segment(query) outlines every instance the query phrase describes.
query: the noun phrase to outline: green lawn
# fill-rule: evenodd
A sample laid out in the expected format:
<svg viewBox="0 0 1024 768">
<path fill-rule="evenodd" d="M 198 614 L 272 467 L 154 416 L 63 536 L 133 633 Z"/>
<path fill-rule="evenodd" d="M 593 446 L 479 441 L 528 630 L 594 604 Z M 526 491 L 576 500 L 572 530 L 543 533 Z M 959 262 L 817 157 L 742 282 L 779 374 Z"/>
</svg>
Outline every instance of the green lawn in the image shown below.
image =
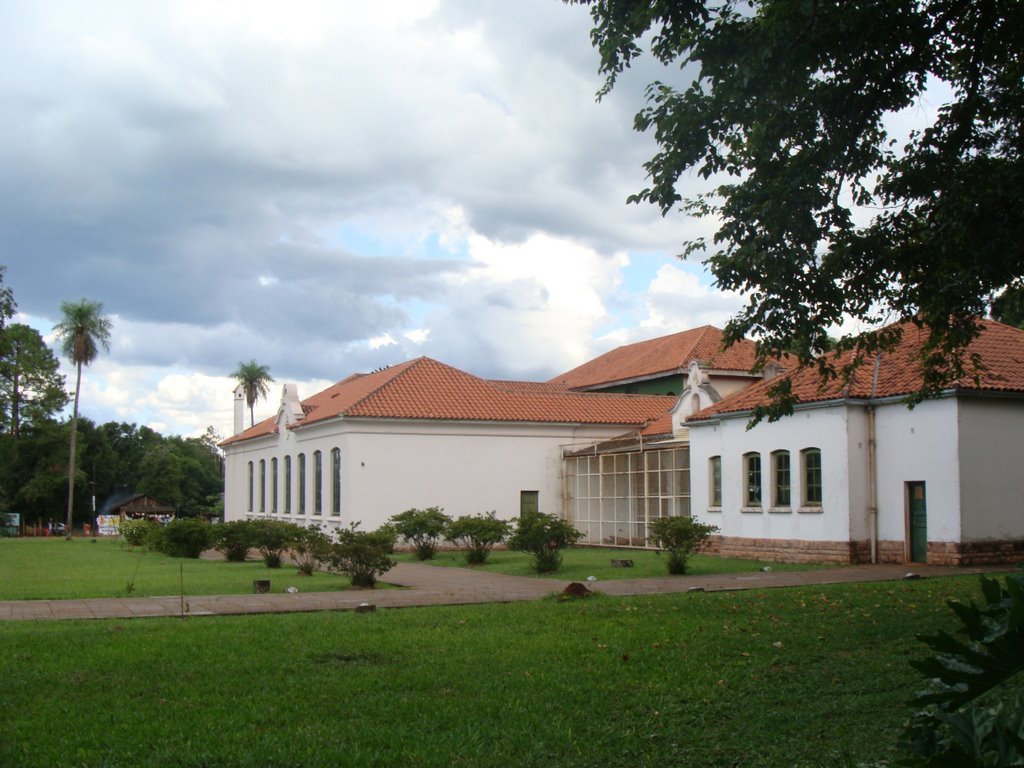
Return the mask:
<svg viewBox="0 0 1024 768">
<path fill-rule="evenodd" d="M 908 661 L 926 654 L 914 634 L 956 626 L 945 601 L 978 594 L 976 577 L 742 592 L 691 594 L 400 610 L 173 619 L 0 623 L 0 710 L 3 714 L 0 766 L 421 766 L 605 768 L 644 766 L 844 767 L 889 760 L 910 694 L 921 686 Z"/>
<path fill-rule="evenodd" d="M 667 576 L 667 556 L 654 550 L 601 548 L 597 547 L 572 547 L 563 551 L 563 565 L 559 572 L 541 575 L 547 578 L 581 581 L 592 575 L 601 581 L 619 579 Z M 467 566 L 462 552 L 446 550 L 436 553 L 434 558 L 424 562 L 432 565 L 452 567 L 469 567 L 491 572 L 527 576 L 539 576 L 531 569 L 529 556 L 524 553 L 505 550 L 493 550 L 484 566 Z M 751 572 L 767 567 L 777 570 L 803 570 L 826 567 L 821 565 L 768 563 L 754 560 L 729 559 L 706 555 L 693 555 L 690 559 L 688 573 L 694 575 Z M 420 562 L 411 551 L 394 555 L 396 560 L 408 562 Z M 633 561 L 633 568 L 612 567 L 612 559 L 624 559 Z"/>
<path fill-rule="evenodd" d="M 178 595 L 183 584 L 186 595 L 235 594 L 252 593 L 254 579 L 271 579 L 271 592 L 281 592 L 291 585 L 303 591 L 328 591 L 345 589 L 350 586 L 349 578 L 332 574 L 318 573 L 311 577 L 298 576 L 295 567 L 285 566 L 280 569 L 266 569 L 261 560 L 243 563 L 172 558 L 140 548 L 130 550 L 118 540 L 77 538 L 67 541 L 62 538 L 0 538 L 0 600 L 89 598 L 139 596 Z"/>
</svg>

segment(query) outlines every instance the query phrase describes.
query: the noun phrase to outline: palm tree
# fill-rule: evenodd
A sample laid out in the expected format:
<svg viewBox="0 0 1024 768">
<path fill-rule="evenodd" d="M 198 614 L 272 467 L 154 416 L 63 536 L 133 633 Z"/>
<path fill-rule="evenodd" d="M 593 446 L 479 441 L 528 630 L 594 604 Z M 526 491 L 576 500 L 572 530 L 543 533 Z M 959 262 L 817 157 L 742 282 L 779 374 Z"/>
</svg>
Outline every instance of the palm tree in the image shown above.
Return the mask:
<svg viewBox="0 0 1024 768">
<path fill-rule="evenodd" d="M 76 455 L 77 429 L 80 391 L 83 365 L 89 366 L 98 355 L 100 347 L 108 351 L 112 325 L 112 320 L 102 315 L 102 303 L 82 299 L 77 302 L 63 302 L 61 306 L 62 320 L 53 327 L 57 337 L 61 341 L 63 354 L 76 365 L 76 381 L 69 453 L 66 537 L 71 538 Z"/>
<path fill-rule="evenodd" d="M 270 374 L 268 366 L 258 364 L 254 358 L 247 363 L 239 362 L 238 368 L 232 375 L 243 389 L 250 412 L 250 426 L 254 426 L 254 405 L 260 397 L 265 397 L 270 393 L 269 384 L 275 380 Z"/>
</svg>

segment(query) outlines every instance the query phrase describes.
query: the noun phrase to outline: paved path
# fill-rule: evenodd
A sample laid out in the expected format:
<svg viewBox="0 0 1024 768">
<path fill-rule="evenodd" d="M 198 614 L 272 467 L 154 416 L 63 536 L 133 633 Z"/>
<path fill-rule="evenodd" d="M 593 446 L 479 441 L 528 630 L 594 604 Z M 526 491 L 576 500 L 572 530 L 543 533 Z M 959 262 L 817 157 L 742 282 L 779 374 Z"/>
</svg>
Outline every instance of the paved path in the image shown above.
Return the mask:
<svg viewBox="0 0 1024 768">
<path fill-rule="evenodd" d="M 381 608 L 506 602 L 536 600 L 564 589 L 569 581 L 501 575 L 459 568 L 400 563 L 386 574 L 386 582 L 403 588 L 380 590 L 352 589 L 340 592 L 311 592 L 207 596 L 181 596 L 62 600 L 0 601 L 0 620 L 80 619 L 219 615 L 337 610 L 354 610 L 365 602 Z M 588 583 L 590 589 L 617 596 L 704 591 L 716 591 L 904 579 L 909 572 L 921 577 L 1003 572 L 1011 569 L 963 568 L 913 565 L 866 565 L 802 571 L 775 571 L 714 575 L 614 580 Z"/>
</svg>

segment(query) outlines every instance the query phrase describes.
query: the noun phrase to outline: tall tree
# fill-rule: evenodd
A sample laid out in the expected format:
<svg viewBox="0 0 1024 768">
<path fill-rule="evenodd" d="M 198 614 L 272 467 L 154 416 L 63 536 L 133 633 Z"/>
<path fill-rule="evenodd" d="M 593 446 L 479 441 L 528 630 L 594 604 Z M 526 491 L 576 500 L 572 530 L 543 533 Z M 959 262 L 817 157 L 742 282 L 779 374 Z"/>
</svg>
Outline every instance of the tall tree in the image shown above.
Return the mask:
<svg viewBox="0 0 1024 768">
<path fill-rule="evenodd" d="M 250 426 L 254 426 L 254 405 L 260 397 L 266 397 L 269 393 L 269 384 L 275 380 L 270 375 L 268 366 L 258 364 L 254 358 L 247 363 L 239 362 L 238 367 L 232 375 L 243 389 L 250 412 Z"/>
<path fill-rule="evenodd" d="M 62 319 L 54 328 L 57 338 L 61 340 L 63 354 L 76 365 L 76 380 L 69 452 L 66 534 L 70 538 L 73 524 L 74 488 L 76 461 L 76 447 L 82 368 L 91 364 L 98 355 L 100 347 L 109 351 L 109 344 L 113 321 L 102 314 L 102 304 L 85 299 L 76 302 L 64 302 L 61 307 Z"/>
<path fill-rule="evenodd" d="M 68 397 L 64 389 L 64 378 L 59 372 L 59 362 L 37 331 L 24 324 L 11 324 L 0 332 L 0 432 L 6 431 L 15 438 L 19 436 L 23 424 L 51 418 L 67 404 Z"/>
<path fill-rule="evenodd" d="M 4 330 L 7 320 L 13 317 L 16 305 L 11 288 L 3 283 L 4 276 L 6 272 L 6 267 L 0 264 L 0 331 Z"/>
<path fill-rule="evenodd" d="M 647 45 L 672 82 L 652 82 L 634 127 L 652 131 L 659 150 L 645 165 L 651 184 L 628 200 L 656 204 L 664 214 L 679 207 L 718 226 L 711 243 L 702 238 L 686 243 L 682 255 L 702 254 L 721 288 L 743 292 L 749 303 L 726 327 L 729 341 L 753 334 L 763 357 L 797 349 L 801 364 L 817 364 L 824 376 L 841 375 L 822 354 L 829 330 L 850 317 L 873 329 L 888 321 L 907 318 L 928 330 L 929 342 L 922 360 L 926 384 L 913 400 L 933 395 L 977 363 L 964 352 L 992 298 L 1024 275 L 1024 226 L 1019 193 L 1024 185 L 1024 5 L 1016 0 L 868 0 L 854 4 L 840 0 L 565 0 L 590 6 L 594 25 L 591 35 L 606 81 L 598 96 L 604 96 Z M 839 348 L 859 350 L 861 359 L 898 342 L 898 332 L 871 331 L 841 338 Z M 685 200 L 676 185 L 684 175 L 707 183 L 705 191 Z M 892 126 L 920 120 L 920 129 L 901 135 Z M 792 402 L 780 388 L 777 414 L 790 411 Z M 945 100 L 932 113 L 932 99 Z"/>
</svg>

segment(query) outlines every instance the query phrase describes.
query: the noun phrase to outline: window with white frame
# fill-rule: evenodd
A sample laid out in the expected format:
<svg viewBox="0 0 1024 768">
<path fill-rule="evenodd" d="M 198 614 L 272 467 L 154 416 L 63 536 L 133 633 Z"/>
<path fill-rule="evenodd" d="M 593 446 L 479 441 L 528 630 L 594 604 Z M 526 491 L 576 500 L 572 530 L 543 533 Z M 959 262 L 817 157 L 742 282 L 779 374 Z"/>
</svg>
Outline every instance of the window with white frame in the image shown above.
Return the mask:
<svg viewBox="0 0 1024 768">
<path fill-rule="evenodd" d="M 289 516 L 292 511 L 292 457 L 289 455 L 284 457 L 284 513 Z"/>
<path fill-rule="evenodd" d="M 318 450 L 313 453 L 313 484 L 314 498 L 313 515 L 321 515 L 323 511 L 322 499 L 323 495 L 323 471 L 322 452 Z"/>
<path fill-rule="evenodd" d="M 276 514 L 278 510 L 278 493 L 279 489 L 278 484 L 278 460 L 276 456 L 271 459 L 271 500 L 270 505 L 272 513 Z"/>
<path fill-rule="evenodd" d="M 791 463 L 789 451 L 781 450 L 772 453 L 772 508 L 787 508 L 791 506 Z"/>
<path fill-rule="evenodd" d="M 745 481 L 744 492 L 744 506 L 749 508 L 760 507 L 762 503 L 762 474 L 761 457 L 759 453 L 748 453 L 743 456 L 744 476 Z"/>
<path fill-rule="evenodd" d="M 266 461 L 262 458 L 259 462 L 259 492 L 260 496 L 259 511 L 262 514 L 266 512 Z"/>
<path fill-rule="evenodd" d="M 712 456 L 709 460 L 709 506 L 716 508 L 720 508 L 722 504 L 722 467 L 721 456 Z"/>
<path fill-rule="evenodd" d="M 248 464 L 248 511 L 252 513 L 254 506 L 254 464 L 251 460 Z"/>
<path fill-rule="evenodd" d="M 338 517 L 341 513 L 341 452 L 339 448 L 332 448 L 331 455 L 332 464 L 331 468 L 332 476 L 332 486 L 331 509 L 333 515 Z"/>
<path fill-rule="evenodd" d="M 297 457 L 297 471 L 298 475 L 297 480 L 298 499 L 297 512 L 300 515 L 306 515 L 306 457 L 304 453 L 300 453 Z"/>
<path fill-rule="evenodd" d="M 818 507 L 822 506 L 823 487 L 821 450 L 817 448 L 808 448 L 801 451 L 803 487 L 803 495 L 802 502 L 804 507 Z"/>
</svg>

